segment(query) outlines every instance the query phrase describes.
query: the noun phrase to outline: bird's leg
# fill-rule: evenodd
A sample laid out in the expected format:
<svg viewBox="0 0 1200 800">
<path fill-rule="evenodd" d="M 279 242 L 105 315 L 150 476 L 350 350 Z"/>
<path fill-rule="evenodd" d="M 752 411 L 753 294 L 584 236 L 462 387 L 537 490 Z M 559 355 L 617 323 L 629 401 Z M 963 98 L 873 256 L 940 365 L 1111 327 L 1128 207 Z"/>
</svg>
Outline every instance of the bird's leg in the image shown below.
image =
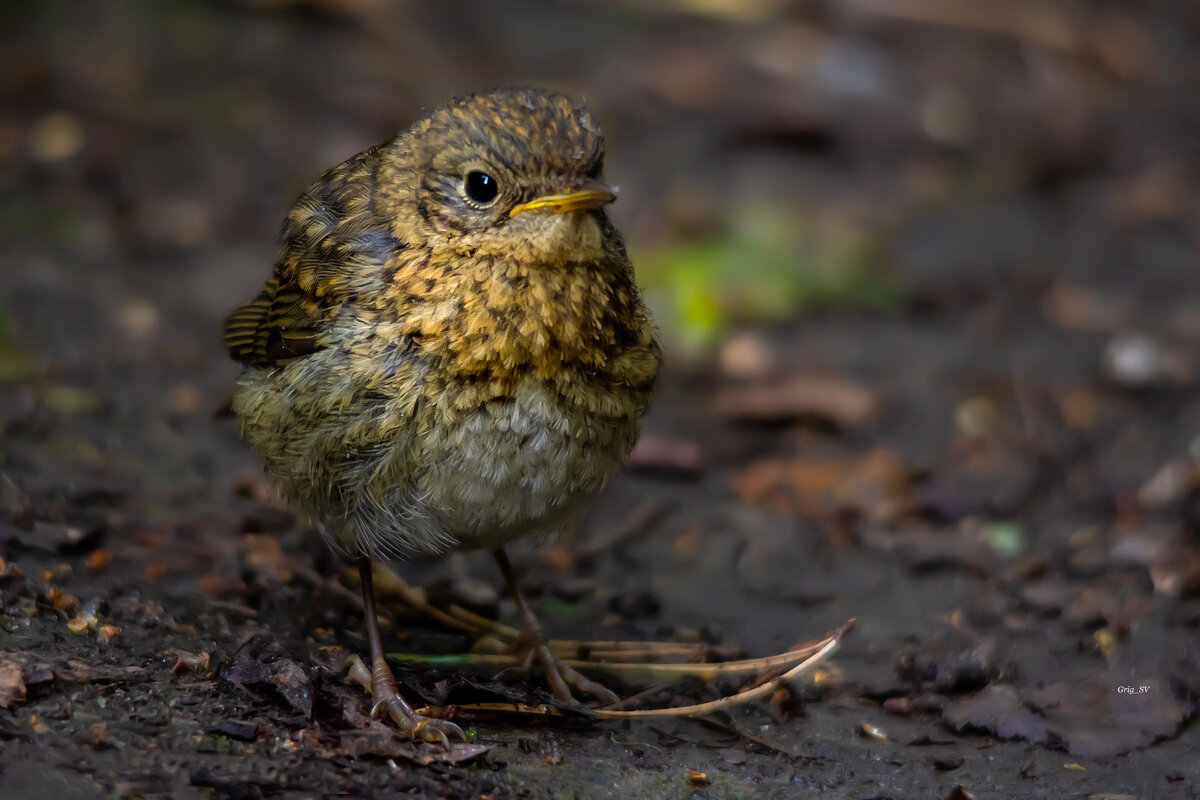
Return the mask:
<svg viewBox="0 0 1200 800">
<path fill-rule="evenodd" d="M 432 742 L 440 742 L 449 748 L 448 734 L 456 735 L 466 741 L 466 737 L 460 727 L 450 721 L 428 717 L 418 714 L 399 694 L 395 677 L 387 664 L 381 644 L 376 614 L 371 562 L 369 557 L 359 557 L 358 563 L 372 664 L 371 675 L 372 708 L 371 713 L 373 717 L 386 713 L 399 728 L 414 738 Z"/>
<path fill-rule="evenodd" d="M 573 704 L 578 704 L 570 690 L 571 686 L 608 704 L 620 702 L 618 696 L 607 688 L 585 677 L 572 668 L 561 663 L 550 649 L 540 624 L 526 601 L 517 581 L 511 564 L 504 549 L 495 550 L 494 555 L 508 590 L 514 601 L 520 620 L 520 635 L 515 645 L 517 658 L 522 661 L 523 667 L 527 672 L 535 658 L 541 667 L 552 692 L 559 700 Z"/>
</svg>

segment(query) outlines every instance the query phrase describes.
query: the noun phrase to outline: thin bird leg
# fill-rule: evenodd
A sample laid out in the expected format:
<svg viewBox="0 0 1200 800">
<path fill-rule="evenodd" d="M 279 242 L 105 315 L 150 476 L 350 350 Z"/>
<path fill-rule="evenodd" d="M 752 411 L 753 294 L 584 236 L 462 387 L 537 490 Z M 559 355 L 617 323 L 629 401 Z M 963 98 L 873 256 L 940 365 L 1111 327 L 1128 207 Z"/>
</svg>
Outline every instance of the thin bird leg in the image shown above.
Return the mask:
<svg viewBox="0 0 1200 800">
<path fill-rule="evenodd" d="M 371 562 L 369 557 L 359 557 L 358 563 L 372 664 L 371 677 L 372 706 L 371 714 L 374 718 L 385 712 L 400 729 L 414 738 L 430 742 L 439 742 L 449 748 L 448 734 L 455 735 L 466 741 L 466 736 L 460 727 L 450 721 L 428 717 L 418 714 L 399 694 L 396 680 L 385 659 L 377 622 Z"/>
<path fill-rule="evenodd" d="M 518 661 L 522 663 L 522 669 L 528 672 L 534 659 L 540 664 L 553 695 L 560 700 L 573 704 L 578 704 L 571 692 L 570 685 L 608 705 L 619 702 L 617 695 L 607 688 L 585 677 L 572 668 L 560 662 L 550 648 L 540 624 L 526 601 L 517 581 L 514 571 L 505 551 L 501 548 L 495 551 L 494 555 L 507 588 L 514 601 L 521 623 L 521 631 L 514 648 Z"/>
</svg>

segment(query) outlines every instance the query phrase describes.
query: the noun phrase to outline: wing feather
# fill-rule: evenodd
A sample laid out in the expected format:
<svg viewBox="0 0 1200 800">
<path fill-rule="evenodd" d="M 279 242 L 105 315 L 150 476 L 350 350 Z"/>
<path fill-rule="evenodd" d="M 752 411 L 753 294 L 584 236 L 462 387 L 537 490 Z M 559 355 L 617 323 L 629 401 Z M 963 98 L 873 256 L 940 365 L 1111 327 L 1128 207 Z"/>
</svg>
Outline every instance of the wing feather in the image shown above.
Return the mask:
<svg viewBox="0 0 1200 800">
<path fill-rule="evenodd" d="M 223 341 L 233 359 L 253 366 L 274 367 L 315 352 L 328 345 L 324 337 L 343 304 L 354 300 L 360 287 L 380 276 L 389 257 L 405 245 L 390 235 L 386 221 L 376 217 L 371 201 L 379 148 L 373 148 L 328 171 L 299 197 L 289 214 L 283 228 L 284 250 L 271 275 L 255 299 L 235 309 L 224 322 Z"/>
</svg>

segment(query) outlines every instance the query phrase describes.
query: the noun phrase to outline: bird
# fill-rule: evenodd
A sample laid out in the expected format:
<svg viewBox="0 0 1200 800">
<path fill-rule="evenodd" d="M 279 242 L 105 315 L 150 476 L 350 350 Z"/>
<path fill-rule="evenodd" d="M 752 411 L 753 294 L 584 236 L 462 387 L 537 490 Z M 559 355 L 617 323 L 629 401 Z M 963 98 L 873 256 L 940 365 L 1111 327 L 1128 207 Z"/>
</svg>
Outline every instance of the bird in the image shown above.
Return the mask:
<svg viewBox="0 0 1200 800">
<path fill-rule="evenodd" d="M 518 537 L 542 538 L 556 531 L 598 494 L 634 446 L 663 359 L 654 323 L 642 299 L 625 244 L 607 212 L 618 190 L 603 180 L 604 138 L 587 107 L 554 90 L 507 88 L 456 97 L 394 137 L 331 168 L 302 192 L 282 223 L 282 251 L 258 296 L 229 313 L 223 328 L 223 343 L 242 368 L 231 402 L 244 438 L 264 461 L 266 471 L 290 503 L 308 515 L 328 542 L 358 563 L 371 661 L 372 716 L 385 716 L 414 739 L 445 744 L 463 732 L 453 722 L 419 714 L 402 698 L 381 646 L 372 581 L 372 561 L 481 549 L 492 551 L 521 621 L 516 653 L 527 670 L 536 663 L 557 699 L 577 704 L 572 689 L 609 703 L 614 693 L 558 661 L 521 590 L 504 546 Z"/>
</svg>

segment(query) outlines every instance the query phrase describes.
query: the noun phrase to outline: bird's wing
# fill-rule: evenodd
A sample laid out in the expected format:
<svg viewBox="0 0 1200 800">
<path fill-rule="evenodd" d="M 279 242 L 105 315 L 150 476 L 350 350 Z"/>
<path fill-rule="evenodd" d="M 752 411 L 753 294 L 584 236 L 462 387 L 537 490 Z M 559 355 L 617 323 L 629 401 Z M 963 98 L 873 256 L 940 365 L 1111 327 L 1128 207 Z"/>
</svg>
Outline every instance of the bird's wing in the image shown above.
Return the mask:
<svg viewBox="0 0 1200 800">
<path fill-rule="evenodd" d="M 223 341 L 234 359 L 254 366 L 273 367 L 318 351 L 326 345 L 324 336 L 343 305 L 354 300 L 362 289 L 377 279 L 389 257 L 405 246 L 391 235 L 385 222 L 376 216 L 371 201 L 378 149 L 369 150 L 326 172 L 321 179 L 304 192 L 290 212 L 283 228 L 284 250 L 266 284 L 252 301 L 235 309 L 224 322 Z"/>
</svg>

